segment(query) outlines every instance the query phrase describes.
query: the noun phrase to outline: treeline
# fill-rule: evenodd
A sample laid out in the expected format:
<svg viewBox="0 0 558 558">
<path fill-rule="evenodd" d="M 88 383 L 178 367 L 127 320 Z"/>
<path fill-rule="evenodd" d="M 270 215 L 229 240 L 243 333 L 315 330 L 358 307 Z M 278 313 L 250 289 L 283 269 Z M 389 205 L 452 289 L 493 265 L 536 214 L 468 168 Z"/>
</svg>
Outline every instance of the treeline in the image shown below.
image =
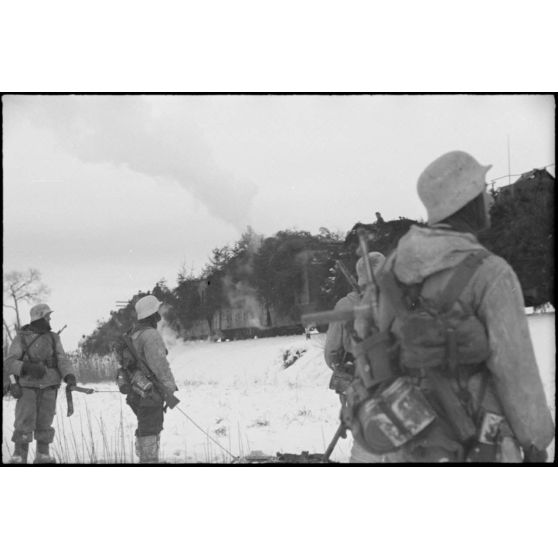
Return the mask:
<svg viewBox="0 0 558 558">
<path fill-rule="evenodd" d="M 492 227 L 479 238 L 487 248 L 508 261 L 518 275 L 522 288 L 526 306 L 537 307 L 549 302 L 555 307 L 554 288 L 554 194 L 555 178 L 544 169 L 526 173 L 512 185 L 491 191 L 494 201 L 491 212 Z"/>
<path fill-rule="evenodd" d="M 335 261 L 340 258 L 352 271 L 357 258 L 357 228 L 362 225 L 370 231 L 369 247 L 387 255 L 412 224 L 425 225 L 406 218 L 384 221 L 378 212 L 373 224 L 357 223 L 346 236 L 323 228 L 315 235 L 307 231 L 285 230 L 265 238 L 249 228 L 235 244 L 214 249 L 206 267 L 197 275 L 184 269 L 177 274 L 177 287 L 170 289 L 163 279 L 149 291 L 165 303 L 164 312 L 167 323 L 180 335 L 203 319 L 212 331 L 212 320 L 217 311 L 253 301 L 264 307 L 265 318 L 259 327 L 274 328 L 274 316 L 281 316 L 293 322 L 299 321 L 301 313 L 332 308 L 337 300 L 349 291 L 346 279 L 334 270 Z M 554 306 L 554 179 L 548 172 L 536 170 L 524 176 L 512 186 L 493 191 L 492 228 L 481 236 L 481 242 L 490 250 L 506 259 L 518 274 L 527 306 L 539 306 L 549 302 Z M 108 354 L 121 333 L 132 326 L 134 317 L 133 307 L 138 298 L 150 293 L 137 292 L 125 307 L 112 312 L 108 320 L 99 324 L 95 331 L 83 340 L 81 347 L 85 354 Z"/>
<path fill-rule="evenodd" d="M 208 263 L 198 276 L 184 269 L 178 273 L 176 287 L 170 290 L 164 280 L 159 281 L 150 292 L 165 303 L 163 308 L 165 320 L 179 334 L 188 330 L 197 322 L 204 319 L 211 331 L 213 316 L 219 310 L 254 301 L 263 306 L 266 317 L 261 325 L 266 328 L 274 326 L 272 316 L 280 316 L 292 322 L 299 320 L 301 312 L 310 305 L 301 300 L 301 293 L 306 286 L 312 293 L 311 309 L 325 309 L 331 307 L 339 297 L 346 293 L 347 289 L 331 272 L 337 258 L 347 258 L 344 235 L 331 232 L 323 227 L 316 236 L 307 231 L 289 230 L 280 231 L 266 239 L 249 228 L 236 243 L 213 250 Z M 133 307 L 138 298 L 150 293 L 137 292 L 126 306 L 112 312 L 108 320 L 99 324 L 95 331 L 84 339 L 80 346 L 84 353 L 101 355 L 109 353 L 118 336 L 132 325 L 134 317 Z"/>
</svg>

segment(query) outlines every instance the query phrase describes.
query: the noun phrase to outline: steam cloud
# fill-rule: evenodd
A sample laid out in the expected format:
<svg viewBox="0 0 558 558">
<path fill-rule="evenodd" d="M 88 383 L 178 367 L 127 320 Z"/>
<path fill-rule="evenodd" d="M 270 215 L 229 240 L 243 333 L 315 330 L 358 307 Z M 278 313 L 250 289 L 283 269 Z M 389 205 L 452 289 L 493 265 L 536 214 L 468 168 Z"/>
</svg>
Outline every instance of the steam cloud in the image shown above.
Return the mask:
<svg viewBox="0 0 558 558">
<path fill-rule="evenodd" d="M 149 98 L 130 96 L 62 96 L 21 98 L 11 104 L 28 114 L 34 123 L 53 130 L 63 145 L 84 162 L 123 165 L 132 170 L 151 177 L 160 177 L 174 180 L 205 205 L 214 216 L 241 230 L 247 225 L 251 206 L 257 189 L 255 185 L 247 181 L 242 181 L 218 168 L 204 138 L 202 131 L 187 113 L 189 98 L 175 99 L 171 105 L 158 104 Z"/>
</svg>

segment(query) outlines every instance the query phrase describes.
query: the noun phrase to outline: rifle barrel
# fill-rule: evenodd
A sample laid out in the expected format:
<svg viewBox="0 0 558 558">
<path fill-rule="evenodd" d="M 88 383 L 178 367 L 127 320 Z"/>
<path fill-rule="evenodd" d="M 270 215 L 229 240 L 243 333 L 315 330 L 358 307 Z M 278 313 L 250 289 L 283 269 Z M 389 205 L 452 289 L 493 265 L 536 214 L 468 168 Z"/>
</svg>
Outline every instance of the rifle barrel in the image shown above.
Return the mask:
<svg viewBox="0 0 558 558">
<path fill-rule="evenodd" d="M 301 316 L 302 324 L 309 324 L 324 325 L 332 322 L 343 321 L 350 321 L 360 317 L 364 317 L 367 318 L 371 316 L 372 308 L 370 305 L 357 305 L 353 309 L 341 310 L 335 310 L 305 314 Z"/>
<path fill-rule="evenodd" d="M 360 294 L 360 288 L 357 282 L 351 274 L 345 265 L 341 260 L 336 260 L 336 264 L 337 268 L 341 271 L 343 275 L 353 290 Z"/>
</svg>

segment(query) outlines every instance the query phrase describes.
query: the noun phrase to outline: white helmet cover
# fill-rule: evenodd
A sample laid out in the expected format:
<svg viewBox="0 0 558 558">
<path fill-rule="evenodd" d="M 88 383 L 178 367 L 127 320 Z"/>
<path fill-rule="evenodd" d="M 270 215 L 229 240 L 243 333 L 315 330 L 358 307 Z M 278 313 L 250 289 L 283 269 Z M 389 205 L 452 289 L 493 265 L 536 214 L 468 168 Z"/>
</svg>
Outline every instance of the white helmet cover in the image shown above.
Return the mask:
<svg viewBox="0 0 558 558">
<path fill-rule="evenodd" d="M 434 161 L 423 171 L 418 180 L 417 189 L 419 197 L 427 210 L 428 224 L 433 225 L 452 215 L 484 191 L 486 184 L 486 173 L 493 165 L 481 166 L 470 154 L 460 151 L 453 151 L 443 155 Z"/>
<path fill-rule="evenodd" d="M 137 315 L 137 319 L 140 320 L 145 318 L 157 312 L 161 306 L 162 302 L 158 300 L 154 295 L 148 295 L 138 300 L 135 305 L 135 310 Z"/>
<path fill-rule="evenodd" d="M 52 311 L 48 305 L 44 303 L 41 303 L 34 306 L 30 309 L 30 321 L 32 322 L 45 317 L 49 315 Z"/>
</svg>

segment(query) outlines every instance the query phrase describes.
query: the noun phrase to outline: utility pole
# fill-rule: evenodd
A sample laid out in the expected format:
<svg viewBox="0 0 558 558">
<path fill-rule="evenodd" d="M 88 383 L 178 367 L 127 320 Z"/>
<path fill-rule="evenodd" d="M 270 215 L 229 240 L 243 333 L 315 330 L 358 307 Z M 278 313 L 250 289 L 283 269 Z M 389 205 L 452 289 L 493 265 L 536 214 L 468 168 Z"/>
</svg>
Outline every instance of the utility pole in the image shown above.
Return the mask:
<svg viewBox="0 0 558 558">
<path fill-rule="evenodd" d="M 508 133 L 507 136 L 507 145 L 508 165 L 508 185 L 511 186 L 511 192 L 512 198 L 514 198 L 514 189 L 513 185 L 511 185 L 511 166 L 510 145 L 510 138 Z"/>
</svg>

